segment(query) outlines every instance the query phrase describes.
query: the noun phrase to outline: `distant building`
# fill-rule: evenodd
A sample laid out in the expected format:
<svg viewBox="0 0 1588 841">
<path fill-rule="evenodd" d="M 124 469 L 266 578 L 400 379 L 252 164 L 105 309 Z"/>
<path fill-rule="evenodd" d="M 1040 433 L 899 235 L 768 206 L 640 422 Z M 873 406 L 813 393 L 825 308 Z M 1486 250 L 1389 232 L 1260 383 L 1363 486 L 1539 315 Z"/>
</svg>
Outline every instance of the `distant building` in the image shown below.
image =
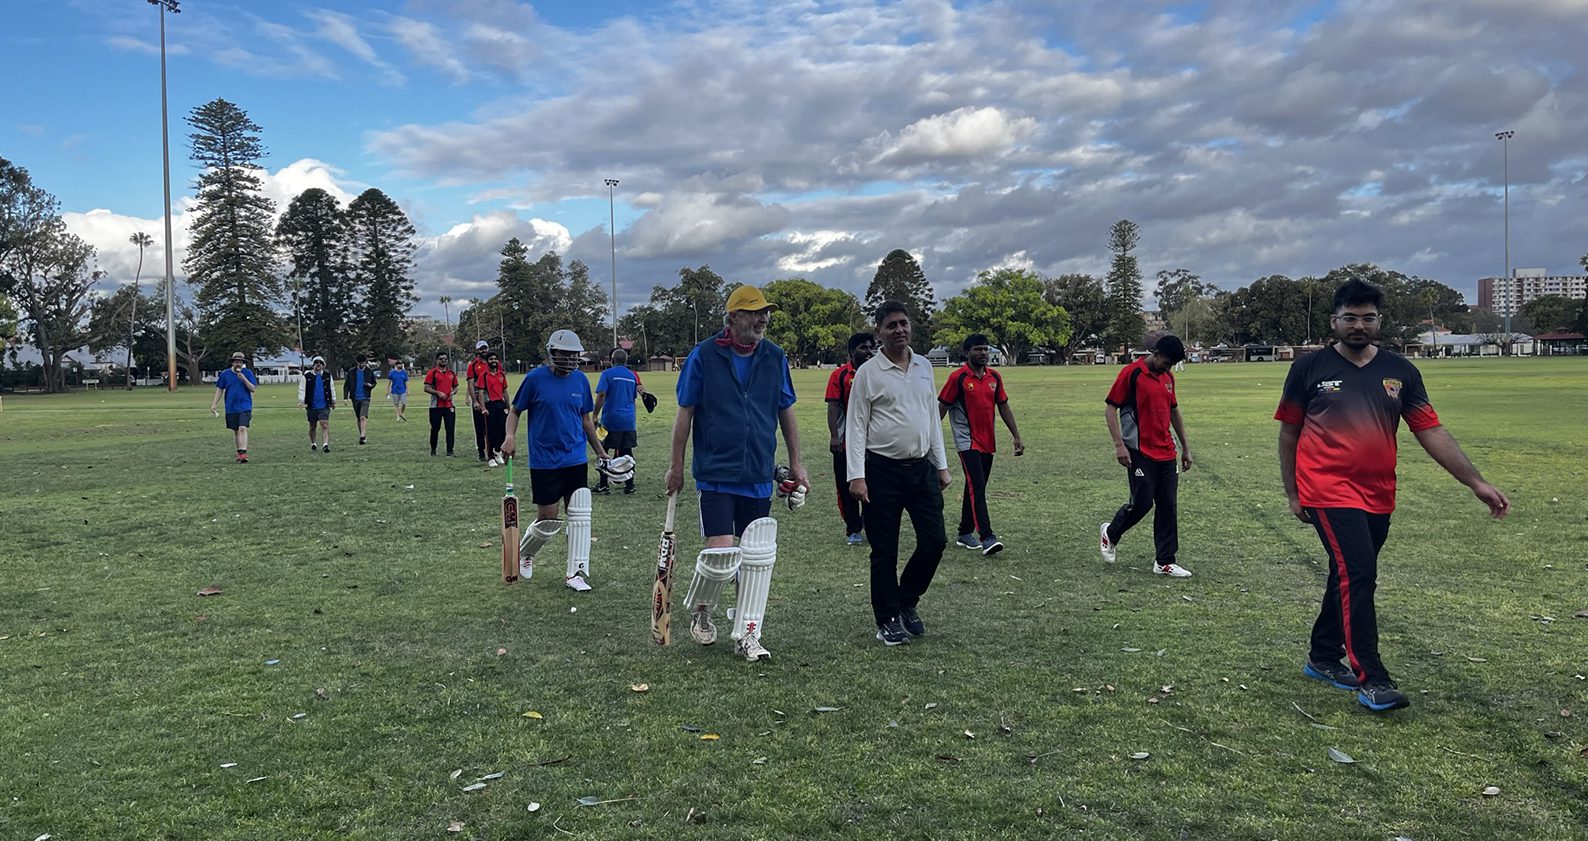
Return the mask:
<svg viewBox="0 0 1588 841">
<path fill-rule="evenodd" d="M 1502 277 L 1485 277 L 1478 280 L 1477 306 L 1499 313 L 1507 313 L 1507 303 L 1512 314 L 1519 312 L 1522 306 L 1545 295 L 1557 295 L 1577 299 L 1588 297 L 1588 275 L 1549 275 L 1545 268 L 1518 268 L 1513 270 L 1513 276 L 1509 281 Z"/>
</svg>

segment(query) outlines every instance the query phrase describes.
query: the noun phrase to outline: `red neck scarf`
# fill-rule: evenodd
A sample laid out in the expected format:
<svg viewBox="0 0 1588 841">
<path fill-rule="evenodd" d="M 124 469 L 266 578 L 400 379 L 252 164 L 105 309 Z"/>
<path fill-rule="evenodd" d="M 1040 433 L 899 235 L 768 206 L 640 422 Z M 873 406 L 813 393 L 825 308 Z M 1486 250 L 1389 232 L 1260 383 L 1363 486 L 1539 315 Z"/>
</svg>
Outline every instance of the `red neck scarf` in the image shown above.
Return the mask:
<svg viewBox="0 0 1588 841">
<path fill-rule="evenodd" d="M 742 344 L 735 340 L 732 335 L 730 329 L 724 328 L 722 334 L 714 340 L 718 346 L 729 347 L 740 353 L 748 354 L 753 352 L 759 342 L 753 342 L 746 344 Z"/>
</svg>

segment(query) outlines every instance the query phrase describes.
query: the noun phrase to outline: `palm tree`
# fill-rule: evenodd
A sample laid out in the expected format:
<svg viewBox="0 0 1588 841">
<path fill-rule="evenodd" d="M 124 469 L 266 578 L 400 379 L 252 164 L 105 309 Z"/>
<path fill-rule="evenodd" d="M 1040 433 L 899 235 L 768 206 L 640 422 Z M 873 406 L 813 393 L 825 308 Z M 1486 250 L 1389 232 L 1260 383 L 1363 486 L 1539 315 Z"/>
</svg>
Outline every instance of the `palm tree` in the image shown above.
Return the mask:
<svg viewBox="0 0 1588 841">
<path fill-rule="evenodd" d="M 145 249 L 153 244 L 153 240 L 151 236 L 143 232 L 136 232 L 129 237 L 129 242 L 139 247 L 139 259 L 135 277 L 129 332 L 129 342 L 127 352 L 127 387 L 129 391 L 133 386 L 133 348 L 136 338 L 136 310 L 138 299 L 141 294 L 140 288 L 141 270 Z"/>
<path fill-rule="evenodd" d="M 444 326 L 447 337 L 450 345 L 451 342 L 451 332 L 449 303 L 453 300 L 451 296 L 445 295 L 441 295 L 438 300 L 444 306 Z"/>
</svg>

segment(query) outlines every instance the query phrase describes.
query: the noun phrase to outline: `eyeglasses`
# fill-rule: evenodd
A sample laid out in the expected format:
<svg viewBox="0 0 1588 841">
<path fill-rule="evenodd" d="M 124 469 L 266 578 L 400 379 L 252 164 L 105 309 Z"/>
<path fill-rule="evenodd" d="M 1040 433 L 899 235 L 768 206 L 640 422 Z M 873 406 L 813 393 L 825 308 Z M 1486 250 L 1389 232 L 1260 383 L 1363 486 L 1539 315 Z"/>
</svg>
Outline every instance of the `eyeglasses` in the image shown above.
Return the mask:
<svg viewBox="0 0 1588 841">
<path fill-rule="evenodd" d="M 1353 326 L 1359 324 L 1366 326 L 1373 326 L 1378 324 L 1381 320 L 1381 316 L 1376 314 L 1370 315 L 1340 314 L 1332 317 L 1349 326 Z"/>
</svg>

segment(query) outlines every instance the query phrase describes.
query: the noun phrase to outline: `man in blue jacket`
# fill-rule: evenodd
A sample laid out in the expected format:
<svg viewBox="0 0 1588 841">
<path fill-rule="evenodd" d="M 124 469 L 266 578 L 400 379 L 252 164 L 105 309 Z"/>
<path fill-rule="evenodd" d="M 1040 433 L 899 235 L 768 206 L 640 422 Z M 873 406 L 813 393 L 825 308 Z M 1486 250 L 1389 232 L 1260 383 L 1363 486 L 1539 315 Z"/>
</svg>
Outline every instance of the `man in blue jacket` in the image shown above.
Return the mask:
<svg viewBox="0 0 1588 841">
<path fill-rule="evenodd" d="M 330 372 L 326 370 L 324 356 L 317 355 L 312 358 L 312 367 L 304 373 L 298 384 L 298 407 L 306 409 L 306 414 L 311 452 L 316 452 L 316 430 L 320 432 L 320 443 L 325 453 L 329 453 L 329 417 L 335 406 L 335 392 Z"/>
<path fill-rule="evenodd" d="M 776 521 L 769 516 L 774 489 L 792 509 L 802 506 L 810 483 L 802 462 L 794 410 L 795 396 L 784 351 L 764 336 L 772 312 L 776 309 L 757 288 L 748 285 L 736 287 L 727 301 L 724 332 L 699 343 L 686 358 L 677 384 L 678 410 L 672 434 L 671 463 L 665 479 L 669 495 L 682 489 L 685 450 L 692 434 L 694 445 L 692 469 L 700 501 L 700 518 L 707 547 L 700 553 L 686 599 L 693 639 L 704 646 L 716 642 L 717 632 L 711 614 L 727 582 L 738 575 L 737 607 L 729 612 L 737 653 L 752 661 L 771 659 L 760 639 L 771 574 L 776 556 Z M 781 428 L 789 458 L 788 478 L 774 483 L 777 429 Z"/>
<path fill-rule="evenodd" d="M 372 399 L 379 374 L 375 367 L 375 361 L 372 354 L 360 354 L 355 368 L 349 371 L 344 382 L 344 396 L 352 402 L 358 429 L 360 446 L 366 444 L 368 418 Z"/>
</svg>

